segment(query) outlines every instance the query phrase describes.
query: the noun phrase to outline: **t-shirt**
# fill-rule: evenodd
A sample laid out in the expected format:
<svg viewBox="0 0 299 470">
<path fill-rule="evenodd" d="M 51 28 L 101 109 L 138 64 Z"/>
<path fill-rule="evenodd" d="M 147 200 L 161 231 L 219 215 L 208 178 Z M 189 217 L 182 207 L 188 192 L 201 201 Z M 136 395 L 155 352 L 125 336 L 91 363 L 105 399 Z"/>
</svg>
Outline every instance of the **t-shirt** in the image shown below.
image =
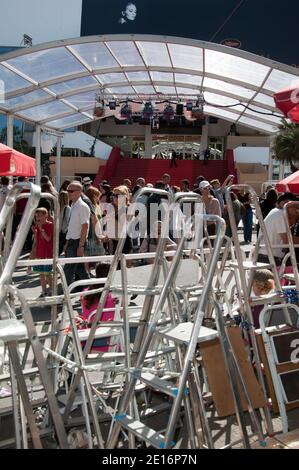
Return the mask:
<svg viewBox="0 0 299 470">
<path fill-rule="evenodd" d="M 276 209 L 272 209 L 265 219 L 264 221 L 271 246 L 277 245 L 281 245 L 283 243 L 280 235 L 286 233 L 286 224 L 282 209 L 274 208 Z M 275 257 L 282 258 L 284 254 L 283 248 L 273 248 L 273 254 Z M 266 247 L 261 247 L 259 254 L 268 255 Z M 262 237 L 261 241 L 261 245 L 265 243 Z"/>
<path fill-rule="evenodd" d="M 36 237 L 36 258 L 42 259 L 51 258 L 53 257 L 53 226 L 52 222 L 48 221 L 46 223 L 42 225 L 41 229 L 37 226 Z M 48 241 L 45 239 L 40 230 L 45 230 L 46 234 L 46 235 L 50 236 L 50 240 Z"/>
<path fill-rule="evenodd" d="M 90 218 L 90 210 L 87 204 L 80 198 L 72 205 L 71 209 L 69 223 L 66 238 L 68 240 L 72 239 L 76 240 L 80 239 L 82 227 L 83 224 L 89 224 Z M 87 232 L 88 234 L 88 229 Z"/>
</svg>

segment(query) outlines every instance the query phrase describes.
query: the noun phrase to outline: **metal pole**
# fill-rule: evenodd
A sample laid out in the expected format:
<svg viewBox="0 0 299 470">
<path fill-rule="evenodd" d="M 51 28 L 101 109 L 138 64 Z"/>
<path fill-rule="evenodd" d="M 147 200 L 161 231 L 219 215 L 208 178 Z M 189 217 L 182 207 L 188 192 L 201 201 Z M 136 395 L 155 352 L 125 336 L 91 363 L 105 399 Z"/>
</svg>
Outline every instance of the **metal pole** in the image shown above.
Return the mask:
<svg viewBox="0 0 299 470">
<path fill-rule="evenodd" d="M 57 138 L 57 142 L 56 161 L 56 177 L 55 186 L 57 191 L 59 191 L 61 182 L 61 146 L 62 140 L 61 136 L 58 136 Z"/>
<path fill-rule="evenodd" d="M 13 129 L 14 117 L 12 114 L 8 114 L 7 117 L 7 145 L 12 148 L 13 148 Z"/>
<path fill-rule="evenodd" d="M 14 241 L 9 255 L 0 277 L 0 306 L 6 297 L 6 292 L 4 286 L 10 283 L 13 275 L 14 270 L 23 246 L 37 206 L 40 198 L 40 188 L 32 183 L 16 183 L 7 196 L 0 215 L 0 232 L 4 229 L 6 221 L 13 209 L 18 194 L 24 189 L 30 189 L 30 195 L 21 222 L 19 226 L 18 233 Z"/>
<path fill-rule="evenodd" d="M 274 138 L 271 136 L 269 139 L 269 151 L 268 168 L 268 180 L 271 181 L 273 180 L 273 148 Z"/>
<path fill-rule="evenodd" d="M 40 185 L 41 173 L 41 129 L 40 125 L 37 124 L 36 127 L 36 148 L 35 152 L 36 164 L 36 177 L 35 181 L 37 185 Z"/>
<path fill-rule="evenodd" d="M 13 130 L 14 116 L 11 114 L 7 114 L 7 145 L 12 148 L 13 148 Z M 10 184 L 13 184 L 13 177 L 11 176 L 9 177 L 10 181 Z"/>
<path fill-rule="evenodd" d="M 130 349 L 130 328 L 128 314 L 128 293 L 127 288 L 128 284 L 127 273 L 126 257 L 123 253 L 121 256 L 121 277 L 123 289 L 123 310 L 124 332 L 124 341 L 125 363 L 125 367 L 128 372 L 131 366 Z M 134 450 L 135 446 L 135 438 L 133 434 L 129 432 L 128 440 L 129 438 L 129 448 Z M 129 407 L 129 412 L 132 417 L 135 409 L 131 401 Z M 129 380 L 130 376 L 127 372 L 127 380 Z"/>
<path fill-rule="evenodd" d="M 65 449 L 69 448 L 67 438 L 58 404 L 50 378 L 40 341 L 37 334 L 30 309 L 25 298 L 21 292 L 13 286 L 9 285 L 7 289 L 8 293 L 18 297 L 20 302 L 24 320 L 27 329 L 28 339 L 31 345 L 43 385 L 48 402 L 49 410 L 51 414 L 57 438 L 60 448 Z M 12 362 L 14 358 L 12 354 L 14 351 L 11 347 L 10 351 Z M 13 362 L 14 369 L 17 372 L 18 363 L 14 364 Z M 24 400 L 24 396 L 22 395 L 24 406 L 26 406 L 26 402 Z M 23 375 L 20 367 L 21 379 L 23 379 Z M 21 380 L 18 383 L 20 388 L 22 384 Z M 29 422 L 30 416 L 26 413 Z M 33 429 L 31 426 L 31 434 Z M 22 392 L 21 387 L 19 392 Z M 24 382 L 24 388 L 25 386 L 25 380 Z"/>
</svg>

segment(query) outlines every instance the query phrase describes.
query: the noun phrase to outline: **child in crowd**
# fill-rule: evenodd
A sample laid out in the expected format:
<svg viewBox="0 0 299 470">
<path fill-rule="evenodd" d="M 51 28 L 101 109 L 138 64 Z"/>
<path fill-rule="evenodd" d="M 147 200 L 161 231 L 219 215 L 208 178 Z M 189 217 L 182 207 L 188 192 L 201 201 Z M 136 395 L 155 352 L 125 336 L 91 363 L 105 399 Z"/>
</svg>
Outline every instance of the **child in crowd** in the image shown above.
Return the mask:
<svg viewBox="0 0 299 470">
<path fill-rule="evenodd" d="M 93 321 L 102 293 L 102 292 L 92 294 L 83 296 L 80 299 L 82 308 L 82 312 L 79 317 L 82 321 L 80 329 L 88 328 Z M 109 292 L 103 308 L 108 310 L 102 312 L 99 321 L 102 322 L 114 320 L 116 300 Z M 102 352 L 108 352 L 110 345 L 110 337 L 95 339 L 91 349 Z M 106 278 L 108 274 L 110 265 L 109 264 L 99 263 L 96 267 L 96 278 Z M 94 285 L 85 290 L 97 289 L 105 285 L 104 284 Z M 85 347 L 83 343 L 81 347 Z"/>
<path fill-rule="evenodd" d="M 34 245 L 32 253 L 33 257 L 40 259 L 44 259 L 53 258 L 53 226 L 52 222 L 48 220 L 48 209 L 41 207 L 35 211 L 35 224 L 33 227 L 34 241 Z M 46 265 L 42 266 L 37 266 L 33 267 L 33 271 L 39 273 L 42 290 L 40 297 L 44 297 L 52 294 L 52 265 Z"/>
<path fill-rule="evenodd" d="M 254 272 L 252 283 L 252 288 L 250 297 L 249 302 L 255 298 L 263 296 L 268 294 L 275 289 L 274 277 L 272 272 L 267 269 L 259 269 Z M 244 309 L 243 302 L 238 298 L 232 303 L 232 314 L 235 318 L 235 321 L 239 324 L 241 319 L 240 314 Z M 259 328 L 259 315 L 262 309 L 264 308 L 264 304 L 252 306 L 252 315 L 254 328 Z M 224 309 L 225 313 L 228 313 L 228 311 L 225 304 Z"/>
</svg>

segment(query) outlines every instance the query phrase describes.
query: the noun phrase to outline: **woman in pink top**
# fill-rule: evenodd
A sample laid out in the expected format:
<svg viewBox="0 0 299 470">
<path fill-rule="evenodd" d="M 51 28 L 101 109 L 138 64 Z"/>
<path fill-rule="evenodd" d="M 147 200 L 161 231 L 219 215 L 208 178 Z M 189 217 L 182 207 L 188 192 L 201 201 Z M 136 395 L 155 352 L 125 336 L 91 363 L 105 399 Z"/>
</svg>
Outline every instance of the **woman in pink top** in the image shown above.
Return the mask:
<svg viewBox="0 0 299 470">
<path fill-rule="evenodd" d="M 84 329 L 90 327 L 97 309 L 102 293 L 100 292 L 80 297 L 82 309 L 82 313 L 80 315 L 82 322 L 82 326 L 79 326 L 80 329 Z M 116 302 L 114 298 L 109 292 L 104 305 L 104 309 L 110 309 L 102 312 L 101 316 L 99 321 L 103 322 L 108 321 L 113 321 L 115 314 L 115 306 Z M 110 341 L 110 337 L 95 339 L 91 349 L 103 352 L 107 352 L 111 346 Z M 96 278 L 102 278 L 107 277 L 109 270 L 109 264 L 101 264 L 99 263 L 96 267 Z M 85 290 L 96 289 L 102 286 L 101 285 L 95 285 Z M 85 343 L 82 343 L 83 348 Z"/>
</svg>

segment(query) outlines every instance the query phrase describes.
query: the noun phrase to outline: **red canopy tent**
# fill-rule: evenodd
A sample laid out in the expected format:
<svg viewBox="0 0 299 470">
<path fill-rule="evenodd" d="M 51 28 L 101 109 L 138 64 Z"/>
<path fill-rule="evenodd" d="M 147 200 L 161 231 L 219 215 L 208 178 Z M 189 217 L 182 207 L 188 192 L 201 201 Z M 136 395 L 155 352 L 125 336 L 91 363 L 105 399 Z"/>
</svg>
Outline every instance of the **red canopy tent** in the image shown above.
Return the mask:
<svg viewBox="0 0 299 470">
<path fill-rule="evenodd" d="M 278 192 L 291 192 L 297 194 L 299 194 L 299 171 L 296 171 L 296 172 L 290 175 L 282 180 L 278 183 L 277 183 L 275 187 Z"/>
<path fill-rule="evenodd" d="M 28 177 L 36 175 L 36 160 L 20 152 L 5 145 L 0 143 L 0 176 L 26 176 Z"/>
<path fill-rule="evenodd" d="M 274 98 L 275 102 L 277 108 L 281 110 L 287 118 L 294 122 L 299 123 L 299 82 L 297 85 L 278 92 L 274 94 Z"/>
</svg>

